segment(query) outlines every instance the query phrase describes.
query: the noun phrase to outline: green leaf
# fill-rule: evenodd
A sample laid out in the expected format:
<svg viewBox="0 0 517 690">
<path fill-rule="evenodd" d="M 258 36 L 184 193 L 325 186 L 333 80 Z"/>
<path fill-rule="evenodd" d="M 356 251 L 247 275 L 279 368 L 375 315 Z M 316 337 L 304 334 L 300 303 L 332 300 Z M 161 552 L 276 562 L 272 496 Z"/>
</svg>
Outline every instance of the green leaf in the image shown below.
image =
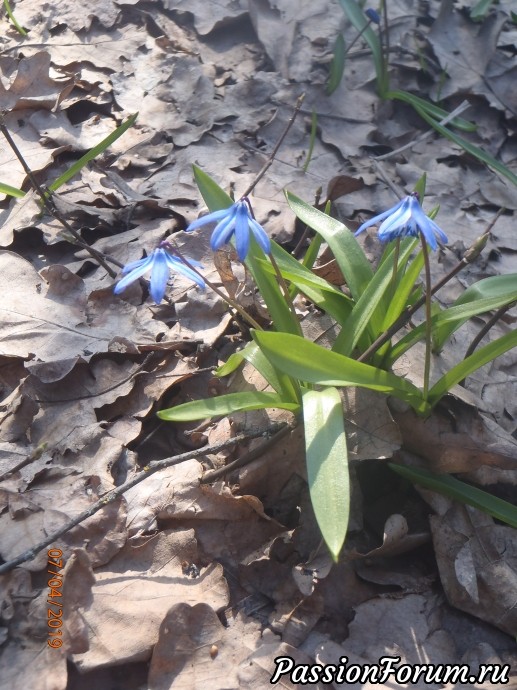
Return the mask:
<svg viewBox="0 0 517 690">
<path fill-rule="evenodd" d="M 517 176 L 508 168 L 482 149 L 472 144 L 468 141 L 452 132 L 448 129 L 440 124 L 422 108 L 414 106 L 416 111 L 427 122 L 438 132 L 461 147 L 466 151 L 498 172 L 510 180 L 513 184 L 517 185 Z"/>
<path fill-rule="evenodd" d="M 241 365 L 244 360 L 248 361 L 284 399 L 294 402 L 299 402 L 300 398 L 299 387 L 296 381 L 292 381 L 287 375 L 275 369 L 259 348 L 255 342 L 250 342 L 241 350 L 231 355 L 227 362 L 216 370 L 215 375 L 219 377 L 227 376 L 232 373 Z"/>
<path fill-rule="evenodd" d="M 482 313 L 493 310 L 517 300 L 517 287 L 515 287 L 516 274 L 509 274 L 505 276 L 496 276 L 485 279 L 469 287 L 461 297 L 457 299 L 456 304 L 433 315 L 431 321 L 433 328 L 437 336 L 437 350 L 450 335 L 469 319 Z M 389 357 L 389 365 L 391 365 L 411 347 L 425 336 L 425 321 L 399 340 L 393 347 Z M 468 300 L 472 297 L 475 301 L 467 301 L 463 304 L 459 303 L 468 291 Z M 492 295 L 485 297 L 476 297 L 480 294 Z"/>
<path fill-rule="evenodd" d="M 328 388 L 322 391 L 306 391 L 302 396 L 307 470 L 311 501 L 319 528 L 334 560 L 337 561 L 346 536 L 349 517 L 350 499 L 347 446 L 344 424 L 342 401 L 336 388 Z"/>
<path fill-rule="evenodd" d="M 160 411 L 156 414 L 161 420 L 182 422 L 210 418 L 216 416 L 224 416 L 235 412 L 269 408 L 277 408 L 289 410 L 295 412 L 300 408 L 300 404 L 283 400 L 277 393 L 267 392 L 250 391 L 246 392 L 232 393 L 214 398 L 184 403 L 172 408 Z"/>
<path fill-rule="evenodd" d="M 448 475 L 437 475 L 426 470 L 389 463 L 389 467 L 398 474 L 415 483 L 460 502 L 472 506 L 517 529 L 517 507 L 506 501 Z"/>
<path fill-rule="evenodd" d="M 382 302 L 392 282 L 393 270 L 393 264 L 397 254 L 393 250 L 390 255 L 391 260 L 386 260 L 380 265 L 361 296 L 355 305 L 350 316 L 336 339 L 332 350 L 339 353 L 350 356 L 364 331 L 370 323 L 376 310 Z M 404 266 L 414 248 L 415 243 L 410 241 L 402 250 L 399 257 L 399 265 Z M 380 313 L 377 323 L 380 328 L 376 329 L 372 323 L 371 331 L 374 339 L 383 331 L 382 324 L 382 317 Z"/>
<path fill-rule="evenodd" d="M 293 284 L 319 307 L 334 318 L 339 323 L 344 323 L 353 308 L 353 301 L 347 296 L 324 279 L 319 277 L 298 261 L 274 242 L 272 242 L 272 253 L 284 278 Z M 266 272 L 276 275 L 270 262 L 263 258 L 258 257 L 259 264 Z"/>
<path fill-rule="evenodd" d="M 208 174 L 195 165 L 192 165 L 195 179 L 201 194 L 210 212 L 224 209 L 233 205 L 234 201 Z"/>
<path fill-rule="evenodd" d="M 338 87 L 341 82 L 343 76 L 345 64 L 345 44 L 343 34 L 338 34 L 334 45 L 332 61 L 330 67 L 329 75 L 326 88 L 327 95 L 331 95 Z"/>
<path fill-rule="evenodd" d="M 396 321 L 408 304 L 410 297 L 424 264 L 423 252 L 421 250 L 410 264 L 404 274 L 398 281 L 396 289 L 390 301 L 382 327 L 382 331 L 386 330 Z"/>
<path fill-rule="evenodd" d="M 55 191 L 70 179 L 76 175 L 82 168 L 101 154 L 113 143 L 123 135 L 135 122 L 139 113 L 135 113 L 98 144 L 77 161 L 64 173 L 47 187 L 51 192 Z"/>
<path fill-rule="evenodd" d="M 468 287 L 454 303 L 454 307 L 466 304 L 477 305 L 480 310 L 475 313 L 480 313 L 503 306 L 517 300 L 517 274 L 504 274 L 506 275 L 493 276 L 479 281 Z M 451 335 L 456 330 L 472 316 L 452 320 L 447 318 L 445 312 L 443 318 L 437 320 L 433 335 L 437 343 L 437 349 L 440 350 Z"/>
<path fill-rule="evenodd" d="M 355 301 L 357 301 L 373 276 L 373 271 L 361 247 L 350 230 L 345 225 L 316 209 L 289 192 L 286 192 L 286 198 L 295 215 L 304 223 L 320 234 L 330 247 Z"/>
<path fill-rule="evenodd" d="M 25 192 L 19 188 L 13 187 L 4 183 L 0 183 L 0 193 L 3 194 L 18 198 L 22 198 L 25 196 Z"/>
<path fill-rule="evenodd" d="M 307 155 L 306 160 L 303 166 L 303 172 L 306 173 L 308 169 L 310 162 L 312 158 L 317 132 L 317 113 L 313 109 L 311 119 L 311 129 L 309 143 L 309 147 Z"/>
<path fill-rule="evenodd" d="M 445 119 L 449 114 L 447 111 L 426 100 L 404 91 L 395 90 L 387 93 L 385 98 L 400 100 L 412 105 L 415 110 L 421 110 L 436 121 Z M 477 130 L 477 125 L 460 117 L 455 117 L 449 124 L 462 131 L 469 132 L 473 132 Z"/>
<path fill-rule="evenodd" d="M 23 28 L 17 21 L 12 11 L 8 0 L 4 0 L 4 5 L 7 14 L 11 20 L 17 31 L 23 36 L 27 36 L 27 32 Z"/>
<path fill-rule="evenodd" d="M 264 253 L 252 236 L 250 239 L 250 248 L 245 262 L 251 273 L 262 297 L 265 302 L 274 325 L 278 331 L 300 334 L 301 330 L 300 324 L 292 312 L 279 286 L 276 274 L 264 269 L 261 260 L 265 257 Z"/>
<path fill-rule="evenodd" d="M 299 336 L 263 331 L 252 331 L 253 338 L 274 366 L 300 381 L 329 386 L 359 386 L 384 393 L 406 401 L 419 413 L 427 413 L 430 406 L 423 400 L 421 391 L 411 383 L 403 378 L 328 350 Z"/>
<path fill-rule="evenodd" d="M 475 371 L 489 362 L 513 348 L 517 346 L 517 330 L 506 334 L 478 350 L 448 371 L 445 375 L 440 378 L 434 386 L 430 389 L 428 399 L 430 406 L 436 405 L 443 396 L 455 385 Z"/>
<path fill-rule="evenodd" d="M 481 21 L 486 15 L 494 0 L 478 0 L 475 6 L 471 8 L 470 13 L 470 18 L 474 21 Z"/>
</svg>

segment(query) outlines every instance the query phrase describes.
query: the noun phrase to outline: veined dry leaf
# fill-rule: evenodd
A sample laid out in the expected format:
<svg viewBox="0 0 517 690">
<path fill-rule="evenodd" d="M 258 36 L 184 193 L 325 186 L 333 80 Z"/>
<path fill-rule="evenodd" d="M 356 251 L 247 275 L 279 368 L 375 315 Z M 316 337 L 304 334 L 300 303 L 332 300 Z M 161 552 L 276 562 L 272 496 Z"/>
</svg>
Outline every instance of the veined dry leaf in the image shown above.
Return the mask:
<svg viewBox="0 0 517 690">
<path fill-rule="evenodd" d="M 158 642 L 160 624 L 171 606 L 182 603 L 191 604 L 204 603 L 218 611 L 228 604 L 228 591 L 222 568 L 218 563 L 199 569 L 199 576 L 192 578 L 184 574 L 181 562 L 196 563 L 197 551 L 193 530 L 165 530 L 153 538 L 145 537 L 137 543 L 131 542 L 106 566 L 95 571 L 96 581 L 91 590 L 91 599 L 88 604 L 75 603 L 73 598 L 67 603 L 70 608 L 78 607 L 89 631 L 89 652 L 74 655 L 73 660 L 82 672 L 101 667 L 149 659 L 154 645 Z"/>
</svg>

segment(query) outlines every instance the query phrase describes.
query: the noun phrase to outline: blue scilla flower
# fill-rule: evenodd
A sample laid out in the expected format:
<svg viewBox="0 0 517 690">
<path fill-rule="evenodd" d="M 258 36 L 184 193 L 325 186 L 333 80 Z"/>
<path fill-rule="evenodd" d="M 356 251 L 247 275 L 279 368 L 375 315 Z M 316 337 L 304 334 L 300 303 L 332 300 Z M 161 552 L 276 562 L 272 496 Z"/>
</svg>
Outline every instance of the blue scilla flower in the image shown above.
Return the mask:
<svg viewBox="0 0 517 690">
<path fill-rule="evenodd" d="M 360 226 L 356 232 L 355 237 L 369 227 L 381 223 L 378 232 L 379 239 L 384 242 L 403 237 L 419 237 L 421 232 L 432 251 L 437 249 L 437 238 L 444 243 L 448 243 L 448 238 L 438 225 L 425 214 L 421 207 L 416 194 L 412 194 L 406 197 L 390 209 L 374 217 Z"/>
<path fill-rule="evenodd" d="M 125 265 L 122 271 L 126 275 L 114 286 L 114 293 L 118 294 L 149 271 L 151 272 L 150 281 L 150 293 L 156 304 L 160 304 L 163 299 L 171 271 L 179 273 L 193 281 L 201 288 L 205 288 L 205 281 L 179 258 L 170 254 L 162 245 L 145 258 Z M 186 260 L 193 266 L 203 268 L 200 263 L 191 259 Z"/>
<path fill-rule="evenodd" d="M 364 12 L 371 22 L 376 24 L 380 24 L 380 16 L 378 12 L 375 9 L 371 8 L 367 8 Z"/>
<path fill-rule="evenodd" d="M 247 199 L 241 199 L 228 208 L 211 213 L 196 220 L 187 227 L 186 232 L 192 231 L 208 223 L 217 222 L 211 237 L 211 247 L 213 251 L 220 249 L 224 244 L 228 243 L 233 235 L 235 236 L 235 243 L 237 254 L 240 260 L 244 262 L 249 250 L 251 232 L 256 241 L 266 254 L 270 254 L 270 240 L 264 229 L 253 217 Z"/>
</svg>

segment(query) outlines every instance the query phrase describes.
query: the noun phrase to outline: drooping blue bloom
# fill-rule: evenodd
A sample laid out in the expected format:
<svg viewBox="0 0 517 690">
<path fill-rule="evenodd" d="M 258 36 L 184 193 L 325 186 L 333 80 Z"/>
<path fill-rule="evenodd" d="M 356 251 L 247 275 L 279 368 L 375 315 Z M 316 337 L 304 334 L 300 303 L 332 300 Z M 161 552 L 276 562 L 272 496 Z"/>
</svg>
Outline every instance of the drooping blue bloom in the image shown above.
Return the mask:
<svg viewBox="0 0 517 690">
<path fill-rule="evenodd" d="M 376 24 L 380 24 L 380 16 L 378 12 L 375 9 L 371 8 L 367 8 L 364 12 L 371 22 Z"/>
<path fill-rule="evenodd" d="M 149 271 L 151 272 L 150 281 L 150 293 L 156 304 L 160 304 L 163 299 L 171 271 L 179 273 L 193 281 L 201 288 L 205 288 L 205 281 L 192 270 L 179 258 L 170 254 L 166 249 L 160 246 L 145 258 L 126 264 L 122 270 L 125 275 L 114 287 L 114 293 L 118 294 Z M 186 259 L 192 266 L 203 268 L 200 263 L 192 259 Z"/>
<path fill-rule="evenodd" d="M 421 207 L 416 194 L 407 196 L 390 209 L 374 217 L 360 226 L 356 232 L 355 237 L 369 227 L 381 223 L 378 232 L 379 239 L 384 242 L 403 237 L 419 237 L 421 231 L 429 247 L 433 250 L 437 249 L 437 238 L 443 243 L 448 243 L 448 238 L 438 225 L 425 214 Z"/>
<path fill-rule="evenodd" d="M 270 240 L 264 229 L 253 217 L 247 200 L 241 199 L 228 208 L 211 213 L 196 220 L 187 227 L 186 231 L 190 232 L 208 223 L 217 222 L 211 237 L 211 247 L 213 251 L 220 249 L 224 244 L 228 243 L 233 235 L 235 236 L 235 246 L 239 260 L 244 261 L 248 253 L 250 244 L 250 232 L 254 236 L 256 241 L 266 254 L 270 254 Z"/>
</svg>

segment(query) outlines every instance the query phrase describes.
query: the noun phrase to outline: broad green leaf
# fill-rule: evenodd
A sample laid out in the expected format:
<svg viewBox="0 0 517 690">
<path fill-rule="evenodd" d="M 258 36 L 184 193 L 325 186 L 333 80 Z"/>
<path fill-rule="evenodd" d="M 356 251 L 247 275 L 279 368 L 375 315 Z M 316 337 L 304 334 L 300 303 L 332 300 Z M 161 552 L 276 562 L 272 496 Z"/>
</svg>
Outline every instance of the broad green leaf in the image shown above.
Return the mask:
<svg viewBox="0 0 517 690">
<path fill-rule="evenodd" d="M 481 21 L 486 15 L 494 0 L 478 0 L 478 2 L 471 8 L 470 13 L 470 18 L 474 21 Z"/>
<path fill-rule="evenodd" d="M 421 109 L 436 121 L 445 119 L 449 114 L 447 111 L 426 100 L 404 91 L 391 91 L 386 94 L 386 99 L 394 99 L 403 101 L 411 105 L 416 109 Z M 460 130 L 467 132 L 471 132 L 476 131 L 477 125 L 460 117 L 456 117 L 448 123 Z"/>
<path fill-rule="evenodd" d="M 215 373 L 218 377 L 226 376 L 234 372 L 242 363 L 245 360 L 249 362 L 284 399 L 299 402 L 299 387 L 297 383 L 292 381 L 287 375 L 275 369 L 270 362 L 261 351 L 255 342 L 249 342 L 243 349 L 231 355 L 226 363 L 217 369 Z"/>
<path fill-rule="evenodd" d="M 383 99 L 388 89 L 387 75 L 384 66 L 384 60 L 382 52 L 382 47 L 378 36 L 371 27 L 366 28 L 368 21 L 361 6 L 354 0 L 339 0 L 344 12 L 358 32 L 363 32 L 362 35 L 368 44 L 372 53 L 377 77 L 379 94 Z"/>
<path fill-rule="evenodd" d="M 517 176 L 508 168 L 484 150 L 472 144 L 468 141 L 452 132 L 448 129 L 440 124 L 436 120 L 420 107 L 415 106 L 415 111 L 438 132 L 448 139 L 452 141 L 479 160 L 483 162 L 507 178 L 515 185 L 517 185 Z"/>
<path fill-rule="evenodd" d="M 433 315 L 431 319 L 433 330 L 450 325 L 447 337 L 469 319 L 482 313 L 493 310 L 517 300 L 517 286 L 512 290 L 511 284 L 514 273 L 506 276 L 498 276 L 485 279 L 467 289 L 475 288 L 470 294 L 476 294 L 475 287 L 486 281 L 494 281 L 490 287 L 490 293 L 495 296 L 479 298 L 474 301 L 449 307 Z M 425 321 L 399 340 L 393 347 L 389 357 L 389 365 L 391 365 L 411 347 L 425 336 Z M 439 342 L 443 343 L 446 338 L 440 338 Z M 496 279 L 504 279 L 498 284 Z"/>
<path fill-rule="evenodd" d="M 330 247 L 354 299 L 358 300 L 373 276 L 373 271 L 361 247 L 350 230 L 345 225 L 316 209 L 289 192 L 286 192 L 286 198 L 295 215 L 304 223 L 320 234 Z"/>
<path fill-rule="evenodd" d="M 344 323 L 353 308 L 353 301 L 347 296 L 324 279 L 319 277 L 298 261 L 274 242 L 272 242 L 272 253 L 284 278 L 293 284 L 319 307 L 334 318 L 339 323 Z M 263 270 L 275 275 L 273 267 L 265 258 L 257 258 Z"/>
<path fill-rule="evenodd" d="M 478 350 L 448 371 L 445 375 L 440 378 L 434 386 L 430 389 L 428 399 L 430 406 L 436 405 L 439 401 L 452 387 L 481 367 L 513 348 L 517 346 L 517 329 L 497 339 Z"/>
<path fill-rule="evenodd" d="M 51 184 L 47 187 L 51 192 L 55 191 L 70 179 L 76 175 L 82 168 L 101 154 L 112 144 L 124 134 L 135 122 L 138 116 L 137 112 L 131 116 L 98 144 L 89 151 L 77 161 L 66 171 Z"/>
<path fill-rule="evenodd" d="M 389 467 L 398 474 L 415 483 L 460 502 L 472 506 L 517 529 L 517 507 L 508 502 L 478 488 L 465 483 L 449 475 L 437 475 L 423 469 L 403 466 L 388 462 Z"/>
<path fill-rule="evenodd" d="M 410 297 L 424 264 L 423 252 L 421 250 L 410 264 L 400 279 L 390 301 L 382 327 L 383 331 L 390 327 L 401 314 L 408 304 Z"/>
<path fill-rule="evenodd" d="M 330 66 L 329 75 L 327 82 L 326 91 L 327 95 L 331 95 L 338 87 L 341 82 L 343 76 L 345 64 L 345 44 L 343 35 L 340 33 L 337 37 L 334 44 L 333 55 L 332 61 Z"/>
<path fill-rule="evenodd" d="M 454 302 L 452 306 L 457 306 L 470 303 L 476 303 L 481 309 L 488 303 L 483 300 L 497 299 L 503 300 L 495 306 L 490 306 L 487 310 L 499 307 L 517 300 L 517 274 L 506 274 L 504 275 L 494 276 L 480 280 L 466 289 L 458 299 Z M 453 332 L 463 324 L 470 317 L 467 317 L 459 321 L 448 321 L 444 319 L 438 321 L 435 329 L 433 335 L 437 343 L 437 349 L 440 350 Z"/>
<path fill-rule="evenodd" d="M 289 334 L 261 331 L 252 331 L 253 338 L 274 366 L 301 381 L 328 386 L 358 386 L 381 392 L 406 401 L 419 413 L 428 413 L 429 405 L 423 400 L 421 391 L 411 383 L 403 378 L 391 373 L 357 361 L 326 349 L 301 337 Z"/>
<path fill-rule="evenodd" d="M 414 192 L 417 193 L 421 203 L 425 197 L 425 193 L 427 181 L 427 174 L 424 172 L 417 182 L 414 187 Z"/>
<path fill-rule="evenodd" d="M 25 192 L 19 188 L 13 187 L 4 183 L 0 183 L 0 194 L 5 194 L 14 197 L 18 198 L 22 198 L 25 196 Z"/>
<path fill-rule="evenodd" d="M 307 472 L 311 501 L 319 528 L 334 560 L 337 561 L 346 536 L 349 518 L 350 498 L 347 445 L 344 424 L 343 407 L 339 392 L 334 388 L 327 388 L 321 391 L 305 391 L 302 396 Z"/>
<path fill-rule="evenodd" d="M 383 300 L 392 282 L 393 270 L 393 263 L 395 259 L 395 252 L 391 251 L 391 260 L 386 260 L 380 265 L 361 296 L 355 305 L 350 316 L 337 337 L 332 350 L 345 355 L 350 356 L 364 331 L 370 323 L 376 310 Z M 413 250 L 415 243 L 409 241 L 399 255 L 399 265 L 404 266 Z M 382 331 L 382 317 L 379 313 L 379 331 L 372 324 L 371 333 L 375 339 Z"/>
<path fill-rule="evenodd" d="M 277 393 L 267 392 L 250 391 L 229 394 L 207 399 L 185 403 L 171 408 L 159 411 L 157 415 L 161 420 L 182 422 L 210 418 L 216 416 L 224 416 L 235 412 L 269 408 L 277 408 L 289 410 L 295 412 L 299 410 L 300 405 L 291 401 L 284 401 Z"/>
<path fill-rule="evenodd" d="M 195 165 L 192 165 L 195 179 L 201 194 L 210 212 L 224 209 L 233 205 L 234 201 L 208 174 Z"/>
<path fill-rule="evenodd" d="M 277 275 L 264 269 L 260 260 L 266 256 L 253 237 L 251 237 L 250 248 L 245 262 L 251 273 L 261 295 L 265 302 L 274 325 L 278 331 L 299 334 L 301 333 L 301 328 L 299 322 L 291 310 L 279 286 Z"/>
</svg>

